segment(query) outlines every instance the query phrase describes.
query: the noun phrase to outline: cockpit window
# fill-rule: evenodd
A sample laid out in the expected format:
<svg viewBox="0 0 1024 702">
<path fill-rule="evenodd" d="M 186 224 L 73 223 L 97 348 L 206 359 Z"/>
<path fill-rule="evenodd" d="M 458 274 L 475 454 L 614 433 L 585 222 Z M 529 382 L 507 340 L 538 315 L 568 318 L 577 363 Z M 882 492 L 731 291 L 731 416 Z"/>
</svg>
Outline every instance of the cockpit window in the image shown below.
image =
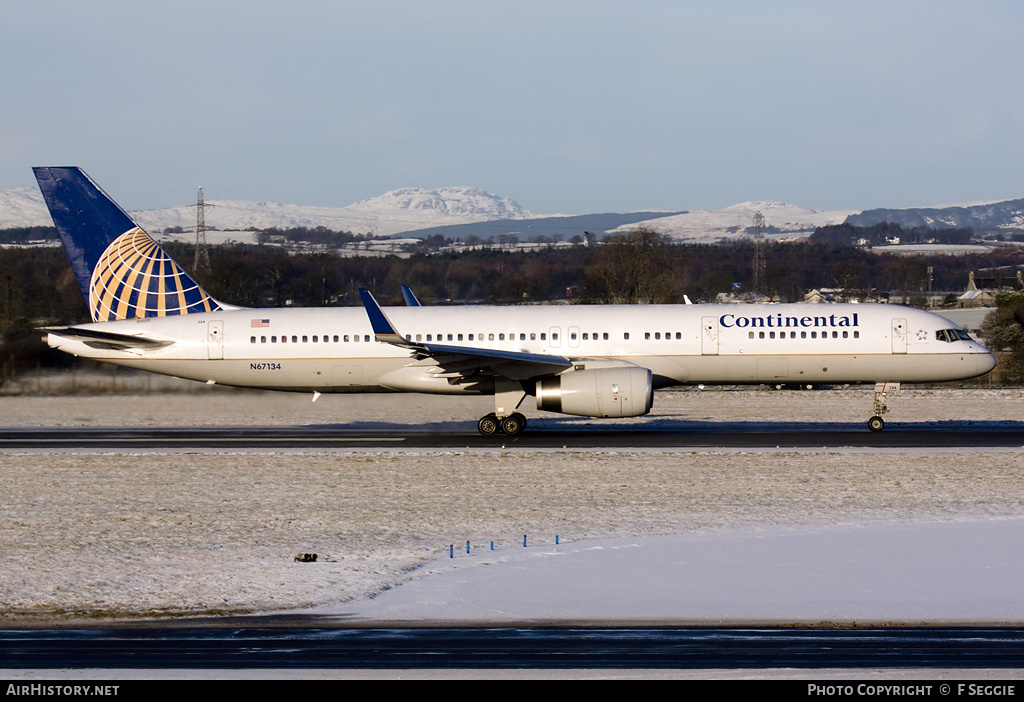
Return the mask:
<svg viewBox="0 0 1024 702">
<path fill-rule="evenodd" d="M 950 342 L 954 342 L 960 340 L 970 341 L 972 340 L 968 333 L 961 329 L 950 329 L 946 330 L 940 330 L 936 331 L 936 338 L 941 341 Z"/>
</svg>

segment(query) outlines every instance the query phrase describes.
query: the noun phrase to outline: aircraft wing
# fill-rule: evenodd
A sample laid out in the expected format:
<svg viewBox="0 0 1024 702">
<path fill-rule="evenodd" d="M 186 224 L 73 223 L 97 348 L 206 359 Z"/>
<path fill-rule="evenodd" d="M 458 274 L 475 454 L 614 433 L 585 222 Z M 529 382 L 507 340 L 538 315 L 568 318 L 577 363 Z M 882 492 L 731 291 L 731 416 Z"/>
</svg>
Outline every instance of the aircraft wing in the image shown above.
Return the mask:
<svg viewBox="0 0 1024 702">
<path fill-rule="evenodd" d="M 407 349 L 411 352 L 412 357 L 418 360 L 431 359 L 441 372 L 432 374 L 437 377 L 462 378 L 480 374 L 487 375 L 498 375 L 517 380 L 556 374 L 573 366 L 573 361 L 564 356 L 430 343 L 414 342 L 399 333 L 368 290 L 360 289 L 362 299 L 377 340 Z"/>
<path fill-rule="evenodd" d="M 71 326 L 72 327 L 45 327 L 40 330 L 53 335 L 82 342 L 91 347 L 115 350 L 151 350 L 167 346 L 175 342 L 171 340 L 154 339 L 146 337 L 84 328 Z"/>
</svg>

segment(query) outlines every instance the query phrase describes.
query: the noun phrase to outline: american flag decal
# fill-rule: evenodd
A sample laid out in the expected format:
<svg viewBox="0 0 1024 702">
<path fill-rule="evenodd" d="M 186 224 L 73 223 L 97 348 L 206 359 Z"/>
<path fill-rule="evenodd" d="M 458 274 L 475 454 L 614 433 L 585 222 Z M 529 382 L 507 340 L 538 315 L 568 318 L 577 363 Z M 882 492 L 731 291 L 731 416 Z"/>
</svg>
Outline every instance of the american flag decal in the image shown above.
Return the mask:
<svg viewBox="0 0 1024 702">
<path fill-rule="evenodd" d="M 269 327 L 270 321 L 269 319 L 251 319 L 251 328 L 258 328 Z"/>
</svg>

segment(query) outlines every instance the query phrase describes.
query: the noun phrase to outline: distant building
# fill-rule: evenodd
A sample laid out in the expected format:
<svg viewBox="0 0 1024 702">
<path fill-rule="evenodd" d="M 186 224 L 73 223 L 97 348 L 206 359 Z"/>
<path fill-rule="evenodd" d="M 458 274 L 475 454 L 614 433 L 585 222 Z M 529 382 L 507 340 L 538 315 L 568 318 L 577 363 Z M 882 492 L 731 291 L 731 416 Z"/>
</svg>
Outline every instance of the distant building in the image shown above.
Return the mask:
<svg viewBox="0 0 1024 702">
<path fill-rule="evenodd" d="M 976 284 L 975 279 L 975 274 L 972 270 L 969 274 L 969 278 L 966 291 L 957 298 L 956 306 L 961 309 L 965 308 L 992 307 L 995 303 L 996 291 L 989 289 L 979 289 Z"/>
</svg>

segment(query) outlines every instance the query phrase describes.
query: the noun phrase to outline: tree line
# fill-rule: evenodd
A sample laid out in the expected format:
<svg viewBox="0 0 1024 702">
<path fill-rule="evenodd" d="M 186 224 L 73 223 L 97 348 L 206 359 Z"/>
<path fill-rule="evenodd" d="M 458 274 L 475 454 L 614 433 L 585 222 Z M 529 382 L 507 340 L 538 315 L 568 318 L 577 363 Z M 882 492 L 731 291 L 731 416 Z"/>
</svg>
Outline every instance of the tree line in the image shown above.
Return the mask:
<svg viewBox="0 0 1024 702">
<path fill-rule="evenodd" d="M 729 244 L 679 244 L 653 230 L 642 227 L 630 233 L 608 237 L 597 247 L 554 247 L 540 250 L 486 249 L 401 256 L 341 256 L 324 252 L 291 252 L 279 247 L 236 244 L 209 247 L 210 272 L 196 277 L 211 295 L 225 302 L 250 307 L 360 305 L 358 288 L 368 287 L 383 304 L 403 305 L 399 285 L 410 285 L 424 304 L 519 304 L 564 300 L 579 304 L 711 302 L 721 292 L 750 293 L 754 242 L 745 239 Z M 898 256 L 813 238 L 805 243 L 766 243 L 761 296 L 778 301 L 801 301 L 807 289 L 826 288 L 838 289 L 844 299 L 860 298 L 872 291 L 888 293 L 893 302 L 924 305 L 926 291 L 949 291 L 951 299 L 966 287 L 969 271 L 1021 264 L 1021 253 L 1014 248 L 955 256 L 932 255 Z M 61 247 L 13 247 L 0 249 L 0 364 L 15 367 L 58 362 L 40 346 L 38 326 L 87 321 L 86 305 Z M 192 268 L 193 246 L 171 241 L 163 247 L 188 270 Z"/>
</svg>

